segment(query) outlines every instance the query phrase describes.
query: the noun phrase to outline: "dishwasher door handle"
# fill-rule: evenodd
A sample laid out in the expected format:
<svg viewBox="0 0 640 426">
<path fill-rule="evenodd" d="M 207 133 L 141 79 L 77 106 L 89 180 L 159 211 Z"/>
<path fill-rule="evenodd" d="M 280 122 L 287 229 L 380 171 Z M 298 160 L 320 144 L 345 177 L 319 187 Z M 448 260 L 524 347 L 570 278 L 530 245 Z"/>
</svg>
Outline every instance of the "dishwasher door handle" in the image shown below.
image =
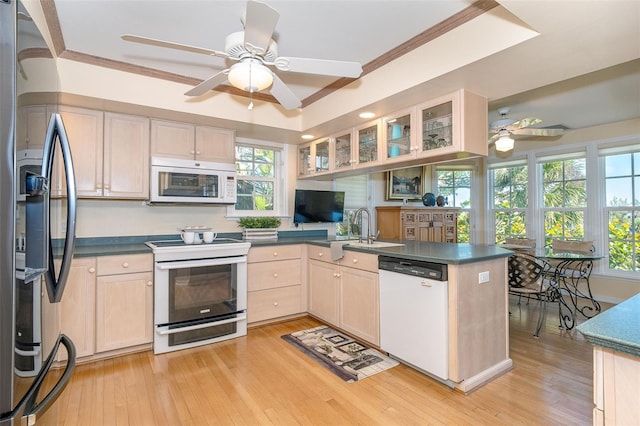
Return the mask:
<svg viewBox="0 0 640 426">
<path fill-rule="evenodd" d="M 421 286 L 430 287 L 434 286 L 433 285 L 433 281 L 427 280 L 422 280 L 421 282 Z"/>
</svg>

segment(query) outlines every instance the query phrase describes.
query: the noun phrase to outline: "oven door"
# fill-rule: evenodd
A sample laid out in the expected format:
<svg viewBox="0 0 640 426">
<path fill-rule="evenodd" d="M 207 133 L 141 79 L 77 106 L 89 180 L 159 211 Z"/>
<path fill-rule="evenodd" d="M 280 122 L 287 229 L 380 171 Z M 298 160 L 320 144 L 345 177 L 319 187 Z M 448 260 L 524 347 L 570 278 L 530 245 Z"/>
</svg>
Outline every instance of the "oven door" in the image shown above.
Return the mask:
<svg viewBox="0 0 640 426">
<path fill-rule="evenodd" d="M 154 312 L 156 335 L 154 342 L 154 352 L 159 353 L 170 350 L 184 348 L 226 339 L 246 334 L 247 284 L 247 256 L 237 256 L 235 257 L 163 262 L 156 262 L 154 285 Z"/>
</svg>

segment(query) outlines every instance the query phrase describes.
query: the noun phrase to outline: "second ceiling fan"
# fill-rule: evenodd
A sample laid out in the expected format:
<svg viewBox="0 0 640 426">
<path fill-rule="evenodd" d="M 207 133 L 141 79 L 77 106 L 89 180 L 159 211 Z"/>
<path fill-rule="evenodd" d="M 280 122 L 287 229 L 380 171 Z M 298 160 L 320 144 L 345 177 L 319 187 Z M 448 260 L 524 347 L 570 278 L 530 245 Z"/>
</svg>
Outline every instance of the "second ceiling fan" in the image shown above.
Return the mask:
<svg viewBox="0 0 640 426">
<path fill-rule="evenodd" d="M 199 96 L 226 82 L 242 90 L 252 93 L 269 88 L 271 95 L 286 109 L 294 109 L 301 106 L 301 102 L 296 96 L 269 67 L 273 67 L 281 71 L 325 75 L 330 76 L 356 78 L 362 74 L 362 64 L 355 62 L 278 56 L 277 44 L 272 37 L 280 15 L 277 11 L 266 4 L 252 0 L 248 0 L 243 31 L 232 33 L 226 37 L 224 51 L 220 51 L 129 34 L 121 35 L 123 40 L 155 46 L 175 49 L 224 58 L 237 62 L 228 68 L 206 79 L 185 94 L 189 96 Z"/>
<path fill-rule="evenodd" d="M 489 138 L 489 143 L 495 143 L 496 150 L 503 152 L 510 151 L 514 146 L 514 141 L 513 136 L 536 136 L 549 137 L 562 135 L 565 129 L 561 127 L 553 128 L 533 128 L 532 126 L 542 123 L 541 119 L 530 117 L 518 120 L 507 118 L 510 108 L 502 108 L 498 110 L 501 118 L 493 122 L 489 126 L 489 133 L 494 135 Z"/>
</svg>

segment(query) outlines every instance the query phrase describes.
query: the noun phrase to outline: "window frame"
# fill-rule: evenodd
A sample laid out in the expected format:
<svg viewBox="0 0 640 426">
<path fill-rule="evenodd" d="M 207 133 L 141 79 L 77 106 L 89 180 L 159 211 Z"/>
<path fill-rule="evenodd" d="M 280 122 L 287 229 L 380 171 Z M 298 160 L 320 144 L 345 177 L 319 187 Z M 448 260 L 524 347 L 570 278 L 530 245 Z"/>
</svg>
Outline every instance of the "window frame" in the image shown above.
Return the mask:
<svg viewBox="0 0 640 426">
<path fill-rule="evenodd" d="M 235 151 L 238 146 L 272 150 L 274 151 L 274 177 L 269 179 L 274 181 L 273 198 L 274 210 L 235 210 L 235 204 L 227 206 L 227 219 L 236 219 L 242 217 L 274 216 L 281 218 L 287 218 L 288 192 L 287 188 L 289 171 L 287 162 L 285 160 L 288 156 L 290 151 L 288 145 L 266 141 L 262 141 L 242 138 L 236 138 L 236 142 L 234 148 L 234 164 L 238 165 L 235 160 Z M 241 175 L 236 176 L 237 181 L 243 178 Z"/>
<path fill-rule="evenodd" d="M 488 165 L 486 173 L 487 185 L 487 212 L 489 213 L 487 221 L 489 231 L 487 235 L 493 245 L 498 242 L 496 215 L 499 212 L 512 212 L 517 213 L 522 212 L 524 215 L 524 220 L 525 234 L 520 237 L 533 238 L 534 228 L 531 226 L 534 207 L 537 204 L 531 195 L 533 189 L 531 171 L 531 165 L 527 158 L 523 158 L 515 159 L 508 161 L 493 162 Z M 527 182 L 526 186 L 528 202 L 526 207 L 520 207 L 504 209 L 496 209 L 493 201 L 495 192 L 495 183 L 493 177 L 493 171 L 497 169 L 512 168 L 515 167 L 526 167 L 527 171 Z M 508 238 L 515 235 L 510 234 L 504 237 Z"/>
</svg>

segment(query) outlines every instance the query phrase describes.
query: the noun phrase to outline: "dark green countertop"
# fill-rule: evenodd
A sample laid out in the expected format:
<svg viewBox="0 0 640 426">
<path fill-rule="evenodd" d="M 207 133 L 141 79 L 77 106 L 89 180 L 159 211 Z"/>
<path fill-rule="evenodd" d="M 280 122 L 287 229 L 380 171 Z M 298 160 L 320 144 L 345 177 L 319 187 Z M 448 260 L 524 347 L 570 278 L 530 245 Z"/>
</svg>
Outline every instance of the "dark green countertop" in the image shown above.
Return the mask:
<svg viewBox="0 0 640 426">
<path fill-rule="evenodd" d="M 253 247 L 294 244 L 311 244 L 330 247 L 333 242 L 341 244 L 344 250 L 349 250 L 414 260 L 419 260 L 447 264 L 462 264 L 507 257 L 513 252 L 491 245 L 485 245 L 419 242 L 415 241 L 394 241 L 402 246 L 386 247 L 374 247 L 350 246 L 348 240 L 338 240 L 327 238 L 325 231 L 292 231 L 281 233 L 278 239 L 250 241 Z M 163 240 L 178 240 L 180 235 L 154 235 L 156 236 L 108 237 L 80 239 L 76 242 L 75 257 L 107 256 L 125 254 L 151 253 L 151 249 L 144 243 L 148 241 Z M 242 239 L 241 234 L 220 234 L 218 238 L 229 238 Z"/>
<path fill-rule="evenodd" d="M 591 344 L 640 357 L 640 293 L 603 312 L 583 323 L 576 327 L 586 338 Z"/>
</svg>

